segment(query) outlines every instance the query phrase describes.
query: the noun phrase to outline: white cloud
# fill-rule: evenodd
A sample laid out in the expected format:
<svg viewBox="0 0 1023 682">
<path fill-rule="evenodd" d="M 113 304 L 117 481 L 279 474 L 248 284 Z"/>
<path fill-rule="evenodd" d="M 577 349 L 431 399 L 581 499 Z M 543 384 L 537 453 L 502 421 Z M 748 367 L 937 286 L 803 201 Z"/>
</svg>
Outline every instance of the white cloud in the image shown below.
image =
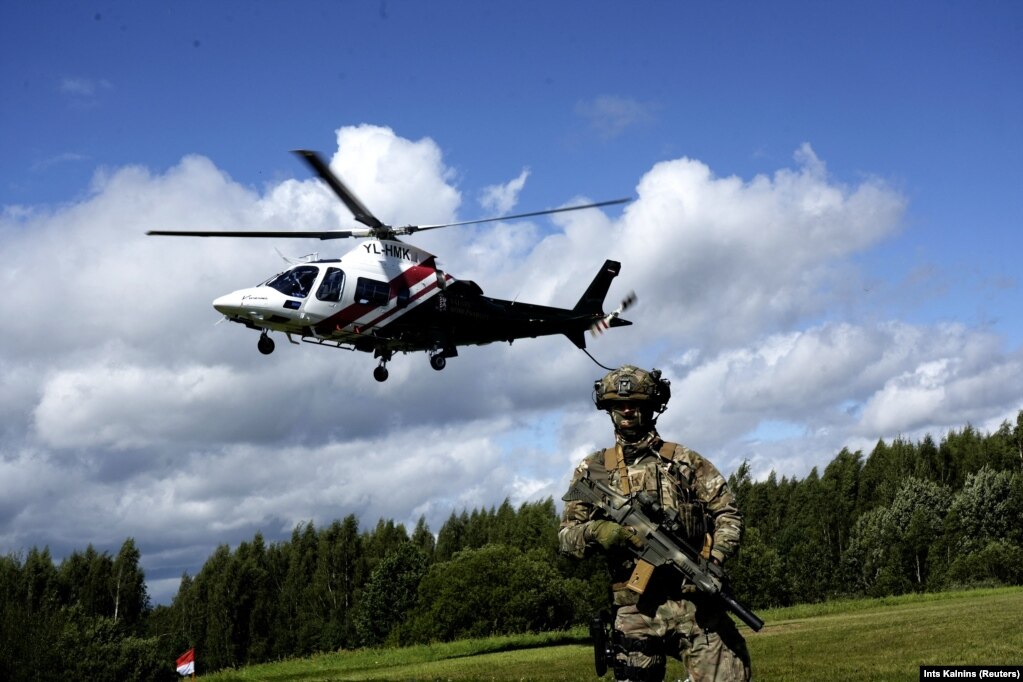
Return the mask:
<svg viewBox="0 0 1023 682">
<path fill-rule="evenodd" d="M 146 238 L 146 229 L 309 229 L 351 226 L 354 222 L 330 191 L 304 171 L 259 193 L 236 183 L 204 156 L 189 156 L 162 173 L 133 166 L 99 171 L 86 199 L 60 208 L 4 207 L 0 220 L 2 252 L 18 254 L 1 273 L 0 311 L 10 323 L 1 340 L 0 549 L 49 544 L 57 555 L 88 542 L 114 550 L 127 535 L 138 541 L 153 583 L 165 590 L 184 569 L 194 572 L 217 544 L 250 538 L 256 530 L 277 538 L 302 519 L 325 523 L 353 512 L 368 526 L 381 516 L 412 524 L 423 513 L 436 532 L 453 509 L 560 494 L 574 462 L 609 440 L 610 426 L 588 399 L 593 380 L 604 373 L 562 337 L 462 349 L 438 375 L 421 355 L 396 357 L 385 385 L 372 380 L 370 356 L 281 343 L 272 357 L 255 351 L 256 334 L 235 325 L 219 325 L 209 302 L 222 293 L 260 281 L 281 267 L 274 246 L 296 255 L 309 245 L 256 240 Z M 793 476 L 830 459 L 840 447 L 927 428 L 934 431 L 1006 418 L 1018 410 L 1023 359 L 988 333 L 955 325 L 929 326 L 839 315 L 857 309 L 860 276 L 851 260 L 898 232 L 906 200 L 877 179 L 846 187 L 832 178 L 807 144 L 797 152 L 797 167 L 754 178 L 718 177 L 702 162 L 684 158 L 659 163 L 638 179 L 637 199 L 618 216 L 592 209 L 543 220 L 427 232 L 410 240 L 437 254 L 455 277 L 474 277 L 490 296 L 571 307 L 606 257 L 624 265 L 608 297 L 608 308 L 634 288 L 640 303 L 626 314 L 636 325 L 610 331 L 590 346 L 602 363 L 661 365 L 673 381 L 674 398 L 661 423 L 664 435 L 694 445 L 728 472 L 744 457 Z M 462 197 L 435 141 L 404 139 L 386 127 L 341 127 L 331 165 L 370 210 L 385 222 L 425 224 L 455 221 Z M 517 179 L 502 187 L 505 202 L 516 192 Z"/>
<path fill-rule="evenodd" d="M 771 467 L 790 474 L 805 474 L 811 465 L 826 462 L 843 447 L 870 449 L 879 438 L 918 437 L 929 431 L 939 438 L 946 430 L 985 420 L 996 423 L 1013 415 L 1021 407 L 1016 387 L 1023 381 L 1023 352 L 1003 353 L 992 336 L 954 326 L 924 328 L 895 322 L 865 326 L 837 323 L 767 337 L 746 347 L 726 350 L 694 366 L 677 363 L 668 366 L 667 375 L 674 378 L 672 406 L 661 422 L 665 429 L 679 434 L 735 463 L 748 456 L 762 462 L 762 474 Z M 780 457 L 776 444 L 762 448 L 756 437 L 762 426 L 784 424 L 784 446 L 799 450 Z"/>
<path fill-rule="evenodd" d="M 529 168 L 524 168 L 516 178 L 504 184 L 488 186 L 484 188 L 480 202 L 484 208 L 499 215 L 507 214 L 515 207 L 519 194 L 523 188 L 530 173 Z"/>
<path fill-rule="evenodd" d="M 719 178 L 699 160 L 680 159 L 658 163 L 639 180 L 636 200 L 625 207 L 622 219 L 612 222 L 596 211 L 564 214 L 554 219 L 565 230 L 546 237 L 531 253 L 524 272 L 553 273 L 546 278 L 531 277 L 526 300 L 548 301 L 557 291 L 574 288 L 573 283 L 588 280 L 592 268 L 608 257 L 622 261 L 621 287 L 637 291 L 641 303 L 629 316 L 671 338 L 676 345 L 699 346 L 740 343 L 766 332 L 789 329 L 851 302 L 859 292 L 858 275 L 847 259 L 898 232 L 905 202 L 901 196 L 874 179 L 849 188 L 829 181 L 808 146 L 799 154 L 805 165 L 744 181 L 737 177 Z"/>
<path fill-rule="evenodd" d="M 330 162 L 332 168 L 370 211 L 388 225 L 435 224 L 450 222 L 461 201 L 460 192 L 451 184 L 455 179 L 454 171 L 444 165 L 440 148 L 429 137 L 415 142 L 399 137 L 389 128 L 367 125 L 344 127 L 337 131 L 338 150 Z M 346 210 L 337 202 L 340 211 Z"/>
</svg>

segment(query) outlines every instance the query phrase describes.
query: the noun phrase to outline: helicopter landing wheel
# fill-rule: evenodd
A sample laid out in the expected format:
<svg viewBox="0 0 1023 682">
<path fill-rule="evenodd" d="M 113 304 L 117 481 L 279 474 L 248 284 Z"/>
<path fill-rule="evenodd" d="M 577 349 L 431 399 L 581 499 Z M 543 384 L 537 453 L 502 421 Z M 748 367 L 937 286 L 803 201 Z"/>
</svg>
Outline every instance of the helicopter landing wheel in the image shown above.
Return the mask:
<svg viewBox="0 0 1023 682">
<path fill-rule="evenodd" d="M 267 355 L 271 354 L 275 348 L 275 344 L 272 338 L 271 339 L 265 331 L 261 335 L 257 344 L 257 348 L 262 354 Z"/>
<path fill-rule="evenodd" d="M 373 370 L 373 374 L 374 378 L 379 382 L 383 382 L 387 380 L 389 373 L 386 367 L 382 364 Z"/>
<path fill-rule="evenodd" d="M 441 354 L 435 354 L 430 357 L 430 364 L 433 369 L 439 371 L 444 369 L 446 365 L 446 358 Z"/>
</svg>

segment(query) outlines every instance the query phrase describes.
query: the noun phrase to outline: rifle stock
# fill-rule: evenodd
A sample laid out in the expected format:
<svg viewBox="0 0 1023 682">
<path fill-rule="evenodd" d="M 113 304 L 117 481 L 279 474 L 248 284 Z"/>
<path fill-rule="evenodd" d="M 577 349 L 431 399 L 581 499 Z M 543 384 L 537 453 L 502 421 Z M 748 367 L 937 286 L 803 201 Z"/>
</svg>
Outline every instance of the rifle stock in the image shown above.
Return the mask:
<svg viewBox="0 0 1023 682">
<path fill-rule="evenodd" d="M 646 573 L 646 578 L 637 579 L 638 585 L 634 587 L 630 579 L 630 589 L 642 593 L 652 567 L 668 566 L 680 573 L 700 591 L 721 599 L 725 607 L 753 630 L 758 631 L 762 629 L 764 622 L 750 610 L 735 599 L 724 583 L 724 574 L 720 566 L 703 558 L 697 550 L 652 518 L 643 508 L 655 506 L 651 502 L 643 503 L 642 496 L 626 497 L 586 475 L 575 481 L 563 499 L 567 501 L 577 500 L 589 503 L 601 509 L 608 518 L 623 525 L 632 527 L 645 542 L 642 549 L 629 546 L 639 559 L 639 567 L 644 565 L 651 567 Z"/>
</svg>

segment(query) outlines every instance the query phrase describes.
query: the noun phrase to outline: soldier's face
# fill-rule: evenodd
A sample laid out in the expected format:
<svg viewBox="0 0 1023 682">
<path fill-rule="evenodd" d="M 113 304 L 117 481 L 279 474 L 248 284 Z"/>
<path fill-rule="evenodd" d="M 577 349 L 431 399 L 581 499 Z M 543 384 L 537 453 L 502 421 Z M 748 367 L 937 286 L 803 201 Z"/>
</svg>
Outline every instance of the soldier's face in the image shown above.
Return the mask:
<svg viewBox="0 0 1023 682">
<path fill-rule="evenodd" d="M 626 434 L 634 433 L 644 430 L 649 423 L 649 410 L 643 408 L 642 402 L 634 401 L 616 401 L 611 410 L 611 416 L 616 430 Z"/>
</svg>

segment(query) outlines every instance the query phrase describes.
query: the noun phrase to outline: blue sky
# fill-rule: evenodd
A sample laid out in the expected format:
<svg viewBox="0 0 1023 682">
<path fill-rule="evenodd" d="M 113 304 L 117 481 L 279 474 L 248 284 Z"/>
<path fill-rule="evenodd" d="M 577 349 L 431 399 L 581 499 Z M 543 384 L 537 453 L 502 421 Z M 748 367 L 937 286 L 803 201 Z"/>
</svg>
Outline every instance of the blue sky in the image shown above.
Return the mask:
<svg viewBox="0 0 1023 682">
<path fill-rule="evenodd" d="M 661 431 L 704 452 L 727 473 L 748 458 L 757 472 L 802 476 L 846 446 L 867 451 L 877 439 L 942 433 L 968 423 L 990 430 L 1023 407 L 1023 330 L 1019 310 L 1023 170 L 1023 6 L 1009 2 L 820 3 L 392 2 L 2 2 L 0 8 L 0 243 L 7 258 L 2 349 L 0 551 L 50 544 L 57 554 L 86 542 L 114 549 L 128 534 L 140 541 L 154 594 L 165 600 L 182 569 L 194 571 L 215 545 L 263 534 L 284 537 L 295 522 L 357 513 L 369 525 L 382 515 L 412 524 L 423 513 L 436 531 L 453 508 L 559 494 L 573 461 L 607 439 L 606 424 L 589 403 L 588 387 L 601 371 L 561 338 L 468 350 L 438 375 L 418 356 L 395 361 L 387 385 L 373 384 L 369 357 L 298 349 L 261 358 L 252 333 L 219 325 L 209 303 L 217 295 L 267 277 L 281 267 L 271 244 L 155 243 L 146 229 L 309 227 L 303 221 L 337 222 L 333 207 L 308 214 L 289 198 L 319 191 L 289 149 L 321 149 L 374 213 L 393 221 L 439 222 L 493 214 L 482 197 L 499 187 L 517 211 L 630 195 L 634 204 L 602 213 L 430 233 L 415 241 L 493 296 L 570 306 L 604 257 L 624 263 L 608 302 L 636 289 L 635 325 L 590 343 L 603 363 L 663 366 L 677 390 Z M 344 457 L 375 460 L 423 485 L 400 498 L 370 489 L 355 495 L 322 484 Z M 280 400 L 293 408 L 285 425 L 265 416 Z M 430 477 L 417 464 L 418 448 L 434 453 Z M 58 506 L 41 478 L 65 484 Z M 267 475 L 219 479 L 240 467 Z M 293 256 L 321 246 L 281 244 Z"/>
</svg>

